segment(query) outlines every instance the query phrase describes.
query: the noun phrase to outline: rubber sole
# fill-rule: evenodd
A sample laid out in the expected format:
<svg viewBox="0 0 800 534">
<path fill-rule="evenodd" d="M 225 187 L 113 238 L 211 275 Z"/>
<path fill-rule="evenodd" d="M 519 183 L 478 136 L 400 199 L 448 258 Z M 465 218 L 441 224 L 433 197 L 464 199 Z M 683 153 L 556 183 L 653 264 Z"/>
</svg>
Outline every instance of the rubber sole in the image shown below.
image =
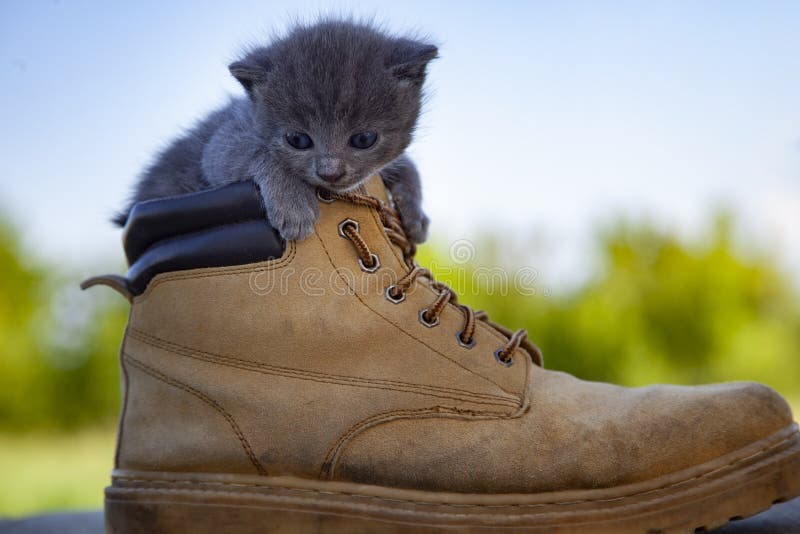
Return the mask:
<svg viewBox="0 0 800 534">
<path fill-rule="evenodd" d="M 236 534 L 318 532 L 322 533 L 429 532 L 633 533 L 668 534 L 709 530 L 768 509 L 771 505 L 800 495 L 800 435 L 796 424 L 736 452 L 702 465 L 642 483 L 603 489 L 531 494 L 482 495 L 418 491 L 348 483 L 250 475 L 146 472 L 115 470 L 104 501 L 107 533 L 171 533 L 214 534 L 222 532 Z"/>
</svg>

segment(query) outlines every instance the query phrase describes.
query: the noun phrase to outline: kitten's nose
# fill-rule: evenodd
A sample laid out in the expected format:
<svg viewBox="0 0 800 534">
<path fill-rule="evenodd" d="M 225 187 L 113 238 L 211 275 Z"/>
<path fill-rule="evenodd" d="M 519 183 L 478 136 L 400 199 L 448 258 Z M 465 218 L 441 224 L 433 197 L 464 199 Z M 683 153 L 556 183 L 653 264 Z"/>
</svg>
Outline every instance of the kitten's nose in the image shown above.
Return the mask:
<svg viewBox="0 0 800 534">
<path fill-rule="evenodd" d="M 343 163 L 340 159 L 333 157 L 321 157 L 316 162 L 316 174 L 324 181 L 330 183 L 334 183 L 345 175 L 345 171 Z"/>
<path fill-rule="evenodd" d="M 345 172 L 343 171 L 337 171 L 329 172 L 321 170 L 317 170 L 317 175 L 323 180 L 329 183 L 333 183 L 337 181 L 344 176 Z"/>
</svg>

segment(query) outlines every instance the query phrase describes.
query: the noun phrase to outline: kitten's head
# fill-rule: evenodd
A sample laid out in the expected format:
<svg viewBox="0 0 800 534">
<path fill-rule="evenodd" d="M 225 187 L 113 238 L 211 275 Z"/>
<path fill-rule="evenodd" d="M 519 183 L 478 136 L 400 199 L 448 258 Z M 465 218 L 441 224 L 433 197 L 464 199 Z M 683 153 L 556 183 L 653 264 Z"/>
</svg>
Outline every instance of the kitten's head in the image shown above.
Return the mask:
<svg viewBox="0 0 800 534">
<path fill-rule="evenodd" d="M 299 26 L 267 47 L 255 48 L 242 59 L 230 65 L 230 71 L 244 87 L 253 104 L 256 129 L 269 147 L 277 164 L 312 185 L 339 192 L 352 189 L 401 154 L 409 144 L 419 115 L 427 63 L 437 56 L 437 47 L 411 39 L 389 36 L 367 25 L 344 21 L 327 20 L 310 26 Z"/>
</svg>

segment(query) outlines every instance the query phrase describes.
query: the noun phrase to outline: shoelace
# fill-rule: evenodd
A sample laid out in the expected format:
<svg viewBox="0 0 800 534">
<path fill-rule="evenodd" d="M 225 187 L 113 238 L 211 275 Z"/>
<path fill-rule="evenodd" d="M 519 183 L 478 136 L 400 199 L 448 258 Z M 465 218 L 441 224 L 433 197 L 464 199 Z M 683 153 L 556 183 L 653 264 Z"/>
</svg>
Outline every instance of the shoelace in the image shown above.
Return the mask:
<svg viewBox="0 0 800 534">
<path fill-rule="evenodd" d="M 405 294 L 419 277 L 427 278 L 438 293 L 436 300 L 429 306 L 419 311 L 419 319 L 425 326 L 432 327 L 438 325 L 440 315 L 448 304 L 454 304 L 464 314 L 464 324 L 462 329 L 456 336 L 459 344 L 467 348 L 473 347 L 477 321 L 489 322 L 488 314 L 483 311 L 474 311 L 468 306 L 459 303 L 456 293 L 444 283 L 436 280 L 431 272 L 415 263 L 416 246 L 408 240 L 403 229 L 399 215 L 396 210 L 379 199 L 368 195 L 355 193 L 337 193 L 320 190 L 317 195 L 323 202 L 342 201 L 376 210 L 391 242 L 400 248 L 409 271 L 386 289 L 385 296 L 393 302 L 398 303 L 405 299 Z M 340 231 L 353 245 L 359 257 L 359 263 L 367 272 L 378 268 L 379 260 L 360 233 L 356 222 L 348 219 L 341 223 Z M 510 336 L 506 344 L 495 351 L 494 355 L 499 362 L 507 366 L 513 364 L 513 354 L 527 338 L 527 332 L 523 329 L 519 329 Z"/>
</svg>

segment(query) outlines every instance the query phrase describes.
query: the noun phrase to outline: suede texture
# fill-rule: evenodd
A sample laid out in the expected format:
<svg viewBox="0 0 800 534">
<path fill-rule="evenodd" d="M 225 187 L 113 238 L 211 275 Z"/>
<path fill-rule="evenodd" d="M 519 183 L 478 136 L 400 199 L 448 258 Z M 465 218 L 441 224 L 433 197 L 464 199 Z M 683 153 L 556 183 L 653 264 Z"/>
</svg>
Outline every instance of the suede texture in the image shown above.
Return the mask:
<svg viewBox="0 0 800 534">
<path fill-rule="evenodd" d="M 713 460 L 769 435 L 790 424 L 792 418 L 787 404 L 769 388 L 755 383 L 735 383 L 693 387 L 661 386 L 630 388 L 582 381 L 563 373 L 535 369 L 530 409 L 518 419 L 483 421 L 419 418 L 387 423 L 365 430 L 344 449 L 333 476 L 338 479 L 369 483 L 379 480 L 391 486 L 430 490 L 472 492 L 538 492 L 558 490 L 603 488 L 644 481 Z"/>
<path fill-rule="evenodd" d="M 436 327 L 428 328 L 419 321 L 419 311 L 433 303 L 437 294 L 426 280 L 419 280 L 402 303 L 389 302 L 383 291 L 408 271 L 399 252 L 389 241 L 376 211 L 338 201 L 320 204 L 321 213 L 314 235 L 300 243 L 289 242 L 282 258 L 257 264 L 166 273 L 156 276 L 142 295 L 134 298 L 122 352 L 125 394 L 117 457 L 117 468 L 164 471 L 242 473 L 342 480 L 396 487 L 464 492 L 528 492 L 605 487 L 650 479 L 709 461 L 772 434 L 792 422 L 787 404 L 766 386 L 744 383 L 698 387 L 657 386 L 633 389 L 588 382 L 541 368 L 530 344 L 516 351 L 512 366 L 501 365 L 492 354 L 507 342 L 506 331 L 479 322 L 474 348 L 461 347 L 455 338 L 463 325 L 463 312 L 449 304 Z M 374 274 L 361 270 L 353 243 L 339 234 L 338 225 L 347 218 L 359 222 L 359 232 L 382 264 Z M 369 193 L 385 198 L 378 176 L 368 184 Z"/>
</svg>

